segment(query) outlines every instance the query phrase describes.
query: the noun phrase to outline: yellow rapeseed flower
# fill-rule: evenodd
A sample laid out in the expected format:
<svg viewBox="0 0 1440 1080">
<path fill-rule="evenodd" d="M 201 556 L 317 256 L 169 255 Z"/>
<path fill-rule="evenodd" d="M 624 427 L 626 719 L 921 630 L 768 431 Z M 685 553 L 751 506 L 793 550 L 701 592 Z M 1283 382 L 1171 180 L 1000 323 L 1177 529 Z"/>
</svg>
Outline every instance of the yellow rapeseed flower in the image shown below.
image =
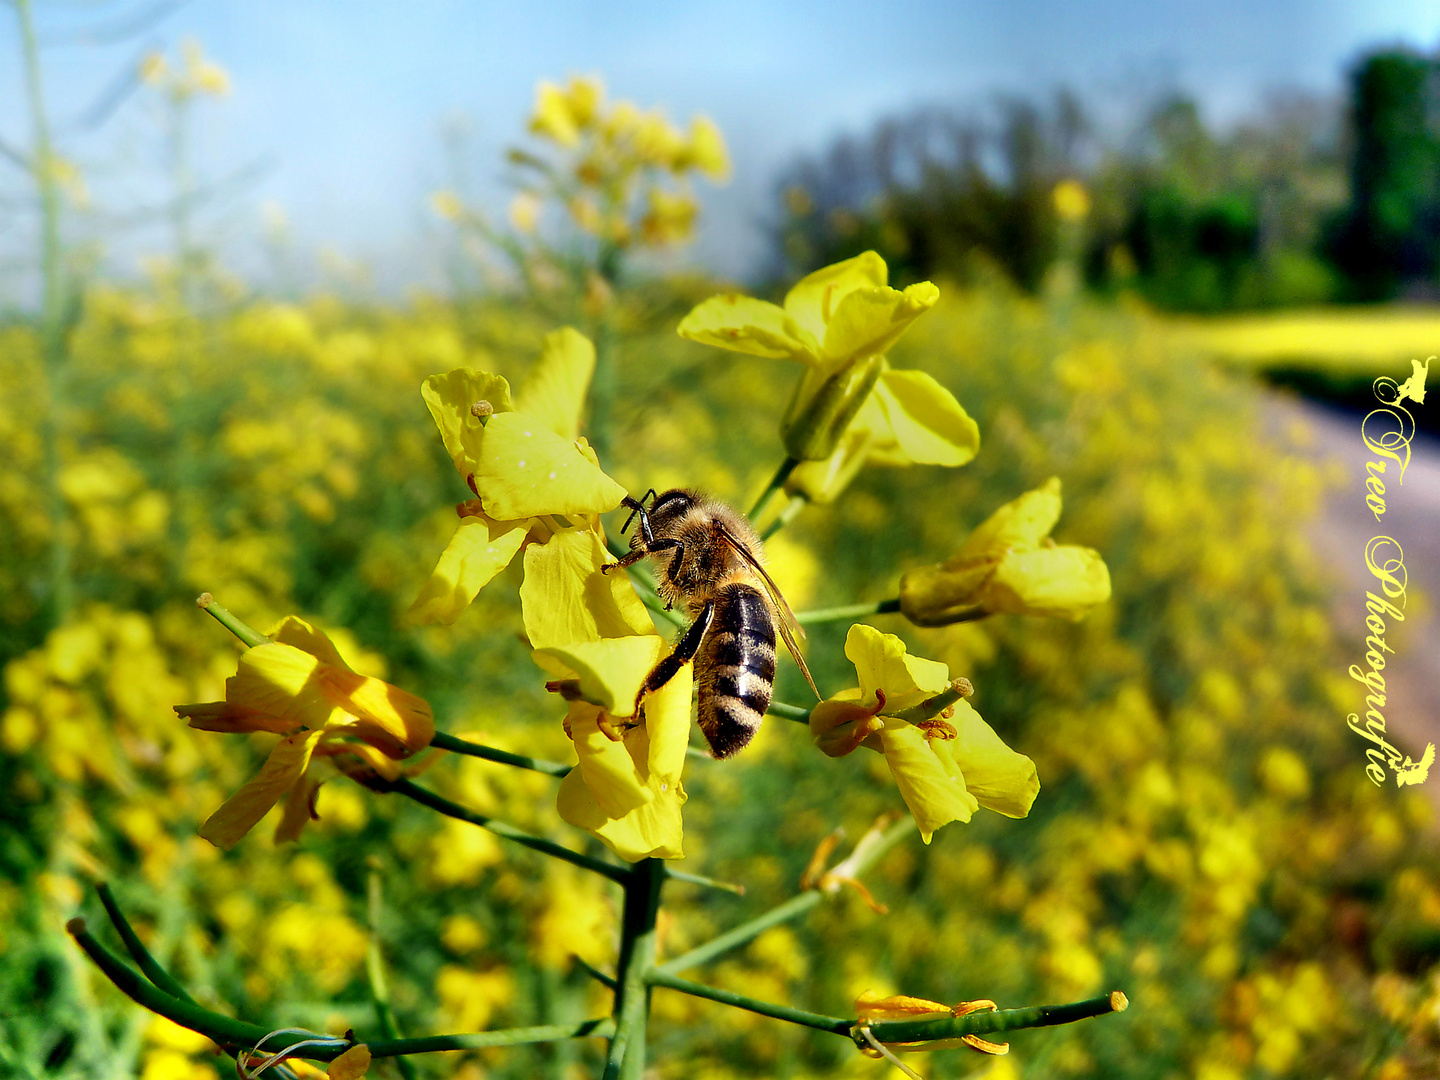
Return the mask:
<svg viewBox="0 0 1440 1080">
<path fill-rule="evenodd" d="M 687 195 L 670 193 L 658 188 L 651 188 L 647 194 L 648 209 L 640 222 L 641 235 L 647 243 L 657 247 L 684 242 L 692 236 L 699 208 L 695 200 Z"/>
<path fill-rule="evenodd" d="M 534 649 L 534 659 L 572 699 L 565 727 L 575 745 L 579 765 L 563 779 L 556 804 L 562 819 L 597 836 L 619 856 L 631 862 L 645 857 L 682 858 L 681 808 L 686 798 L 680 779 L 688 737 L 693 679 L 689 664 L 662 689 L 645 698 L 643 720 L 636 711 L 645 678 L 668 649 L 626 577 L 602 572 L 610 559 L 599 535 L 588 529 L 570 529 L 527 549 L 521 600 L 526 635 Z"/>
<path fill-rule="evenodd" d="M 507 381 L 498 375 L 461 368 L 427 379 L 421 390 L 458 472 L 478 496 L 458 506 L 460 522 L 434 572 L 409 610 L 411 622 L 453 622 L 484 586 L 510 562 L 529 534 L 553 531 L 542 519 L 552 514 L 580 519 L 616 508 L 627 493 L 601 470 L 593 450 L 577 432 L 594 364 L 594 346 L 574 329 L 566 328 L 547 335 L 544 348 L 517 410 Z"/>
<path fill-rule="evenodd" d="M 1048 538 L 1061 513 L 1061 482 L 1054 476 L 1042 486 L 1001 507 L 975 530 L 961 549 L 945 563 L 910 570 L 902 576 L 900 591 L 901 609 L 912 622 L 925 626 L 943 625 L 975 611 L 1053 616 L 1076 620 L 1110 596 L 1109 570 L 1095 550 L 1071 545 L 1056 545 Z"/>
<path fill-rule="evenodd" d="M 966 701 L 955 701 L 952 712 L 920 727 L 900 715 L 951 688 L 949 670 L 944 664 L 909 655 L 902 640 L 863 624 L 852 625 L 846 640 L 845 654 L 856 666 L 860 686 L 824 701 L 811 712 L 810 726 L 818 747 L 831 756 L 843 756 L 863 745 L 883 754 L 927 845 L 936 829 L 953 820 L 968 822 L 980 805 L 1010 817 L 1026 817 L 1040 787 L 1033 761 L 1009 749 Z"/>
<path fill-rule="evenodd" d="M 311 774 L 312 757 L 353 752 L 375 770 L 392 779 L 399 774 L 393 763 L 427 746 L 434 734 L 432 713 L 427 701 L 378 679 L 360 675 L 348 666 L 325 634 L 293 615 L 284 619 L 270 635 L 271 642 L 248 649 L 240 656 L 237 674 L 227 680 L 225 701 L 176 706 L 174 710 L 196 729 L 228 733 L 273 732 L 285 736 L 272 751 L 261 771 L 212 814 L 200 828 L 200 835 L 220 847 L 231 848 L 288 792 L 286 810 L 276 834 L 277 840 L 294 839 L 311 815 L 310 806 L 318 783 Z"/>
<path fill-rule="evenodd" d="M 897 291 L 887 285 L 888 269 L 879 255 L 872 251 L 807 275 L 790 290 L 781 306 L 733 293 L 714 297 L 693 308 L 677 329 L 682 337 L 742 353 L 798 361 L 806 366 L 781 425 L 787 451 L 800 461 L 827 459 L 875 389 L 890 430 L 914 461 L 952 465 L 963 464 L 974 456 L 979 444 L 978 428 L 950 393 L 925 373 L 890 371 L 882 358 L 915 320 L 937 302 L 939 289 L 925 281 Z"/>
</svg>

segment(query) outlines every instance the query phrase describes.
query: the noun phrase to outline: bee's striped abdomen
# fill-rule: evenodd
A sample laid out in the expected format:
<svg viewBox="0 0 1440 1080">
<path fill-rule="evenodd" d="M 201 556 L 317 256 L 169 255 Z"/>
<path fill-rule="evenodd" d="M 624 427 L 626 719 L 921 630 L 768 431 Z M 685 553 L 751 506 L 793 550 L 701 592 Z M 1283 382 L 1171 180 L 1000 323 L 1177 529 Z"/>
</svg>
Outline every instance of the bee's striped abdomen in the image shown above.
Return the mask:
<svg viewBox="0 0 1440 1080">
<path fill-rule="evenodd" d="M 714 615 L 696 661 L 698 684 L 698 723 L 716 758 L 726 758 L 744 747 L 757 731 L 771 700 L 776 663 L 774 622 L 768 605 L 761 592 L 746 584 L 736 582 L 723 587 L 714 595 Z"/>
</svg>

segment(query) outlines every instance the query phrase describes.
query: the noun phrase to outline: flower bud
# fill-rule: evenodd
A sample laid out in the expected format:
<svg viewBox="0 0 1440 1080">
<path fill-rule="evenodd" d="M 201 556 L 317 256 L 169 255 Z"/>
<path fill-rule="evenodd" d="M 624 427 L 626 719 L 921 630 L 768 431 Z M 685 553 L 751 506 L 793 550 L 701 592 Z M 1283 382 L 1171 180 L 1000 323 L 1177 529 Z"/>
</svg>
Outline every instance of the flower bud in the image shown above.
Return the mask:
<svg viewBox="0 0 1440 1080">
<path fill-rule="evenodd" d="M 901 610 L 912 623 L 923 626 L 945 625 L 981 612 L 1043 615 L 1077 620 L 1111 595 L 1108 568 L 1094 549 L 1052 543 L 1047 534 L 1057 521 L 1061 507 L 1059 478 L 1052 478 L 1046 484 L 1003 506 L 976 528 L 961 550 L 946 563 L 909 570 L 902 576 L 900 590 Z"/>
<path fill-rule="evenodd" d="M 797 386 L 781 426 L 781 434 L 788 455 L 802 461 L 820 461 L 829 457 L 875 386 L 885 366 L 884 357 L 876 355 L 845 367 L 827 376 L 819 369 L 811 368 Z"/>
</svg>

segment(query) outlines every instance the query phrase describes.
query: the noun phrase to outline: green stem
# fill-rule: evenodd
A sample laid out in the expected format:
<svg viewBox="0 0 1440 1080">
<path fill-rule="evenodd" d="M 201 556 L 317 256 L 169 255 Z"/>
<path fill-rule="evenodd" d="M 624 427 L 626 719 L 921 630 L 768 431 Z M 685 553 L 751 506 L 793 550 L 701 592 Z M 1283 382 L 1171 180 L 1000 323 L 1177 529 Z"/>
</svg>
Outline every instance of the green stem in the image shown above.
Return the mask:
<svg viewBox="0 0 1440 1080">
<path fill-rule="evenodd" d="M 619 985 L 616 979 L 593 966 L 576 954 L 573 958 L 576 965 L 585 973 L 612 991 L 617 990 Z"/>
<path fill-rule="evenodd" d="M 656 971 L 669 976 L 707 962 L 752 940 L 771 927 L 798 917 L 817 905 L 825 895 L 818 889 L 812 889 L 788 900 L 767 912 L 657 967 Z M 887 830 L 861 853 L 857 844 L 858 858 L 851 856 L 852 863 L 846 867 L 849 876 L 856 877 L 872 868 L 893 846 L 914 830 L 913 820 L 907 817 Z"/>
<path fill-rule="evenodd" d="M 559 778 L 566 776 L 573 767 L 481 745 L 441 732 L 436 732 L 431 741 L 431 746 L 454 753 L 470 756 L 535 771 Z"/>
<path fill-rule="evenodd" d="M 51 530 L 49 606 L 51 626 L 63 624 L 73 602 L 72 553 L 65 500 L 59 484 L 63 390 L 66 362 L 65 328 L 66 302 L 60 233 L 60 195 L 56 175 L 56 160 L 47 117 L 37 40 L 34 29 L 30 0 L 16 0 L 34 142 L 31 166 L 40 201 L 42 291 L 40 329 L 42 368 L 45 390 L 40 426 L 46 482 L 46 498 Z"/>
<path fill-rule="evenodd" d="M 651 973 L 649 981 L 654 986 L 661 986 L 799 1025 L 847 1036 L 854 1023 L 852 1019 L 827 1016 L 755 999 L 746 995 L 693 982 L 656 970 Z"/>
<path fill-rule="evenodd" d="M 403 795 L 448 816 L 474 824 L 521 845 L 599 874 L 624 885 L 628 882 L 630 873 L 627 869 L 574 851 L 552 841 L 529 834 L 515 827 L 467 809 L 415 784 L 406 778 L 401 778 L 376 788 Z"/>
<path fill-rule="evenodd" d="M 270 643 L 270 639 L 247 625 L 214 600 L 211 594 L 207 592 L 202 594 L 197 598 L 196 605 L 213 617 L 250 648 Z"/>
<path fill-rule="evenodd" d="M 266 1046 L 274 1051 L 310 1039 L 327 1039 L 315 1033 L 299 1031 L 271 1037 L 271 1029 L 211 1012 L 191 1002 L 166 994 L 122 962 L 88 933 L 83 919 L 72 919 L 66 926 L 80 946 L 116 987 L 142 1006 L 189 1029 L 205 1034 L 221 1045 L 239 1048 L 252 1047 L 264 1040 Z M 385 1040 L 368 1043 L 373 1058 L 542 1042 L 578 1037 L 610 1037 L 615 1029 L 609 1017 L 593 1019 L 577 1024 L 508 1029 L 485 1032 Z M 328 1039 L 331 1044 L 307 1047 L 304 1058 L 329 1062 L 351 1045 L 342 1039 Z"/>
<path fill-rule="evenodd" d="M 662 888 L 666 875 L 664 861 L 649 857 L 636 864 L 631 870 L 625 883 L 625 893 L 615 1009 L 618 1021 L 603 1075 L 604 1080 L 640 1080 L 644 1072 L 650 992 L 648 978 L 654 966 L 656 921 Z"/>
<path fill-rule="evenodd" d="M 1020 1029 L 1065 1024 L 1126 1009 L 1129 1003 L 1124 994 L 1117 991 L 1106 995 L 1073 1003 L 1004 1010 L 975 1012 L 959 1017 L 924 1020 L 879 1022 L 871 1025 L 870 1030 L 879 1041 L 888 1044 L 918 1042 L 958 1038 L 965 1035 L 984 1035 Z"/>
<path fill-rule="evenodd" d="M 667 865 L 665 869 L 665 874 L 669 879 L 711 888 L 732 893 L 743 896 L 746 890 L 743 884 L 726 882 L 698 875 L 672 869 Z"/>
<path fill-rule="evenodd" d="M 899 598 L 893 598 L 882 601 L 800 612 L 796 614 L 796 621 L 803 625 L 856 620 L 871 615 L 893 613 L 901 611 Z"/>
<path fill-rule="evenodd" d="M 507 1029 L 475 1033 L 418 1037 L 368 1043 L 373 1057 L 393 1057 L 409 1054 L 439 1052 L 549 1042 L 563 1039 L 592 1037 L 609 1038 L 615 1029 L 611 1018 L 603 1017 L 572 1024 L 554 1025 Z"/>
<path fill-rule="evenodd" d="M 808 724 L 811 709 L 774 701 L 772 700 L 765 715 L 772 715 L 797 722 Z"/>
<path fill-rule="evenodd" d="M 367 906 L 369 937 L 366 966 L 371 997 L 382 1032 L 391 1040 L 399 1040 L 401 1036 L 395 1016 L 391 1007 L 379 935 L 382 904 L 382 883 L 379 870 L 371 868 L 367 884 Z M 402 1055 L 396 1062 L 404 1080 L 417 1080 L 417 1073 L 413 1063 Z"/>
<path fill-rule="evenodd" d="M 99 882 L 95 887 L 110 920 L 126 948 L 143 973 L 157 988 L 174 997 L 193 1004 L 194 999 L 153 957 L 139 939 L 128 920 L 118 906 L 107 882 Z"/>
<path fill-rule="evenodd" d="M 758 521 L 764 509 L 776 492 L 780 490 L 795 468 L 801 464 L 799 459 L 787 456 L 782 462 L 767 486 L 755 503 L 747 516 L 751 522 Z"/>
<path fill-rule="evenodd" d="M 76 918 L 67 922 L 67 929 L 90 958 L 119 989 L 141 1005 L 186 1027 L 209 1036 L 218 1043 L 239 1046 L 253 1046 L 269 1033 L 269 1029 L 211 1012 L 191 1001 L 175 997 L 149 982 L 113 955 L 89 933 L 83 919 Z M 281 1046 L 298 1041 L 305 1036 L 297 1035 Z"/>
<path fill-rule="evenodd" d="M 769 539 L 782 528 L 792 522 L 809 503 L 808 497 L 802 493 L 795 493 L 790 499 L 773 521 L 761 534 L 762 541 Z"/>
</svg>

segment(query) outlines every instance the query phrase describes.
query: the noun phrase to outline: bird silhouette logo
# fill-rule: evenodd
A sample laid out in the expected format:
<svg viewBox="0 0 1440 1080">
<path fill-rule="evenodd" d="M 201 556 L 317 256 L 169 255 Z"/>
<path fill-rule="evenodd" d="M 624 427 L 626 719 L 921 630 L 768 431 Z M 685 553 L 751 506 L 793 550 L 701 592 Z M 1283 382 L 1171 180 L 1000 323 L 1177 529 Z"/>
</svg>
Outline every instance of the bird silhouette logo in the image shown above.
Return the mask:
<svg viewBox="0 0 1440 1080">
<path fill-rule="evenodd" d="M 1432 356 L 1426 359 L 1423 364 L 1417 360 L 1411 360 L 1413 372 L 1412 376 L 1399 386 L 1396 400 L 1408 398 L 1419 404 L 1423 404 L 1425 396 L 1425 386 L 1430 360 L 1436 358 Z"/>
<path fill-rule="evenodd" d="M 1436 748 L 1434 743 L 1428 743 L 1418 763 L 1407 756 L 1404 762 L 1396 768 L 1396 780 L 1398 786 L 1415 785 L 1422 783 L 1427 779 L 1430 767 L 1434 762 L 1436 754 Z"/>
</svg>

